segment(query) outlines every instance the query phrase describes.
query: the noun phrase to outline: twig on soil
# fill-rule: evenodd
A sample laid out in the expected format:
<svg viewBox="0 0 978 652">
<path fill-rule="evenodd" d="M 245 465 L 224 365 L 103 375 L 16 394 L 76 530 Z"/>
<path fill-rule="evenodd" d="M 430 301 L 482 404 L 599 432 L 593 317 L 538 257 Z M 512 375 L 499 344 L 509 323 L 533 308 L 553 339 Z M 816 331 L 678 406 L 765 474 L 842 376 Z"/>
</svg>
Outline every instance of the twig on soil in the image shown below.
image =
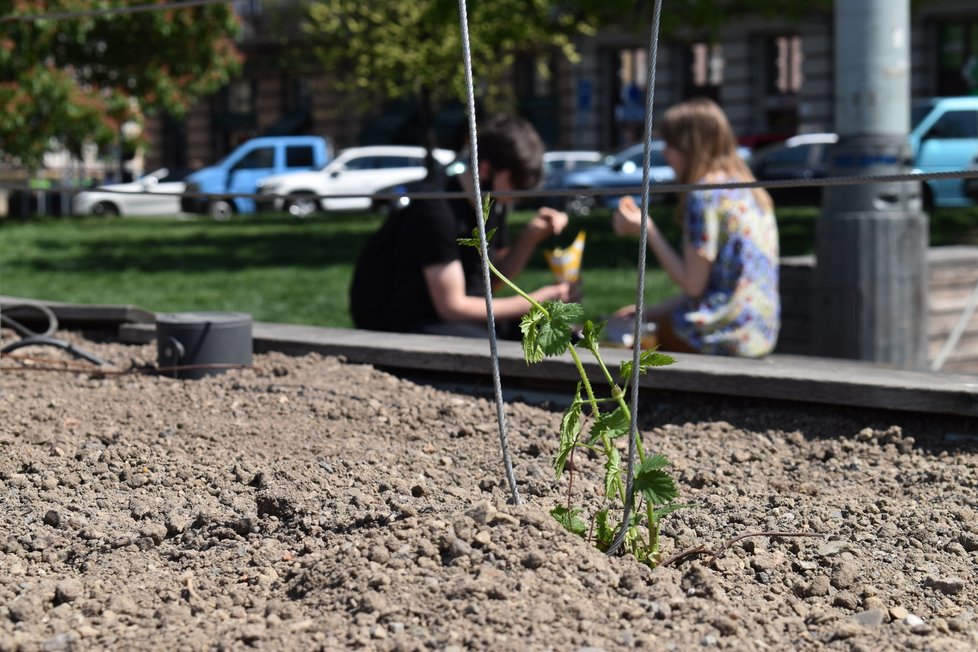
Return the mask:
<svg viewBox="0 0 978 652">
<path fill-rule="evenodd" d="M 707 554 L 711 552 L 705 545 L 700 545 L 673 555 L 665 559 L 658 564 L 660 566 L 668 566 L 674 564 L 678 564 L 678 562 L 688 557 L 700 554 Z"/>
<path fill-rule="evenodd" d="M 120 370 L 103 369 L 98 367 L 58 360 L 5 355 L 4 358 L 12 358 L 25 361 L 56 363 L 62 366 L 54 366 L 45 364 L 33 366 L 0 366 L 0 372 L 34 372 L 45 371 L 87 373 L 96 376 L 120 376 L 138 373 L 146 374 L 163 373 L 205 369 L 212 370 L 251 369 L 253 365 L 234 363 L 207 363 L 161 367 L 154 366 L 140 367 L 132 367 Z"/>
<path fill-rule="evenodd" d="M 744 539 L 754 537 L 825 537 L 823 533 L 799 532 L 762 531 L 762 532 L 747 533 L 733 537 L 725 541 L 714 551 L 702 545 L 678 553 L 660 562 L 659 566 L 667 566 L 678 563 L 683 560 L 694 555 L 707 554 L 712 555 L 703 565 L 710 566 L 728 549 L 734 544 Z"/>
</svg>

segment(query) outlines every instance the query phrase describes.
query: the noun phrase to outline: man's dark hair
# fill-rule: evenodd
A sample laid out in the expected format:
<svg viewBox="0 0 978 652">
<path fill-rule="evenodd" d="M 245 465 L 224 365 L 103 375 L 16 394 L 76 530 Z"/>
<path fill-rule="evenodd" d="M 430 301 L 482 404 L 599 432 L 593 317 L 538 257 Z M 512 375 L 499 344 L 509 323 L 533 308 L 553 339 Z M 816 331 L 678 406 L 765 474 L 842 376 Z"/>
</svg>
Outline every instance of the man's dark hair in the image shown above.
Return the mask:
<svg viewBox="0 0 978 652">
<path fill-rule="evenodd" d="M 484 122 L 479 128 L 478 139 L 479 160 L 489 163 L 494 170 L 508 170 L 515 189 L 532 189 L 540 184 L 543 173 L 543 159 L 544 145 L 536 129 L 526 120 L 519 117 L 503 115 L 496 115 Z"/>
</svg>

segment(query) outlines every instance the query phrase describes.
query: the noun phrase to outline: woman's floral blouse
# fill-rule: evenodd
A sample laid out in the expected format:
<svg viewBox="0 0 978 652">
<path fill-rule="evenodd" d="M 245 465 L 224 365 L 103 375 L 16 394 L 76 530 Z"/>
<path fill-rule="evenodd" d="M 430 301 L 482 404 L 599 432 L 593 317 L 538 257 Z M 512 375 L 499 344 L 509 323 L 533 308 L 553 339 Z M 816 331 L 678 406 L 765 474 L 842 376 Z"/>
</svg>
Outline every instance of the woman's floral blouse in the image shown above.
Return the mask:
<svg viewBox="0 0 978 652">
<path fill-rule="evenodd" d="M 684 236 L 700 254 L 714 262 L 705 292 L 698 298 L 686 297 L 673 315 L 676 334 L 701 353 L 755 357 L 766 355 L 774 349 L 780 328 L 779 267 L 778 230 L 773 211 L 762 211 L 749 189 L 696 190 L 687 195 L 684 219 Z"/>
</svg>

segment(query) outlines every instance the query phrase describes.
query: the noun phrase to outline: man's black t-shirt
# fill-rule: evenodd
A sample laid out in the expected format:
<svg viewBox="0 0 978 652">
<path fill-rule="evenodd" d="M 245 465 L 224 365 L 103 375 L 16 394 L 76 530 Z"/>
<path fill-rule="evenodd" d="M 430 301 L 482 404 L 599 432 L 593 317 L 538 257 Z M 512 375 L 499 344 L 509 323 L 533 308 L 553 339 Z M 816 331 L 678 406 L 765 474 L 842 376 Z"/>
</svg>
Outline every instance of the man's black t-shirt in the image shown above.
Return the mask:
<svg viewBox="0 0 978 652">
<path fill-rule="evenodd" d="M 441 321 L 434 308 L 423 275 L 424 267 L 460 260 L 463 268 L 467 295 L 485 296 L 480 255 L 478 248 L 458 245 L 457 238 L 470 238 L 477 225 L 476 210 L 469 198 L 449 199 L 416 200 L 403 209 L 393 213 L 368 241 L 359 255 L 350 291 L 351 314 L 357 328 L 382 331 L 413 332 L 421 326 Z M 486 230 L 498 229 L 489 244 L 490 255 L 509 244 L 504 211 L 496 209 L 488 216 Z M 461 191 L 457 178 L 450 178 L 444 188 L 448 191 Z"/>
</svg>

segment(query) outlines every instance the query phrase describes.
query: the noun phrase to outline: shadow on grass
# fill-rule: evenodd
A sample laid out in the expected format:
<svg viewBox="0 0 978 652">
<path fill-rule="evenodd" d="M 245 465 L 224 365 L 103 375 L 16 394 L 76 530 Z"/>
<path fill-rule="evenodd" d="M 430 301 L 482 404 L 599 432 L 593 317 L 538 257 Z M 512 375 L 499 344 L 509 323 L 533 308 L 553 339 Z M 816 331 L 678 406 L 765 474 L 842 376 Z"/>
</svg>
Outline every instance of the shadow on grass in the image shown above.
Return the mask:
<svg viewBox="0 0 978 652">
<path fill-rule="evenodd" d="M 55 235 L 37 238 L 35 254 L 9 256 L 8 266 L 47 272 L 109 272 L 130 270 L 144 272 L 180 271 L 185 272 L 234 271 L 250 268 L 275 267 L 319 268 L 334 265 L 350 265 L 355 261 L 363 244 L 379 223 L 375 216 L 349 215 L 324 216 L 302 220 L 261 215 L 236 217 L 233 222 L 221 223 L 199 220 L 161 223 L 154 220 L 111 220 L 93 223 L 93 228 L 66 245 L 65 239 Z"/>
</svg>

